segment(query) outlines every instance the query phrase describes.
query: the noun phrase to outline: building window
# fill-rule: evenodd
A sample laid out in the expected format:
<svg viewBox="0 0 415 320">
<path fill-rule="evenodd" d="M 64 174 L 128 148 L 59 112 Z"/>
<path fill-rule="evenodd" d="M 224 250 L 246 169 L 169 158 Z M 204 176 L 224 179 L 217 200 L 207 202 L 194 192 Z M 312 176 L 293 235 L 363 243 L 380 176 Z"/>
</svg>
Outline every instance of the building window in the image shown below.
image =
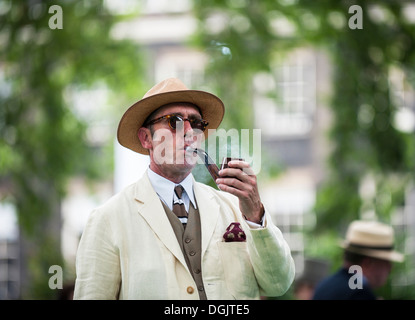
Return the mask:
<svg viewBox="0 0 415 320">
<path fill-rule="evenodd" d="M 291 136 L 301 136 L 308 135 L 312 129 L 313 125 L 313 118 L 316 105 L 316 64 L 314 54 L 306 50 L 298 50 L 289 55 L 288 59 L 278 59 L 272 70 L 272 74 L 261 73 L 254 77 L 254 87 L 256 93 L 254 99 L 256 127 L 261 128 L 263 135 L 268 137 Z"/>
</svg>

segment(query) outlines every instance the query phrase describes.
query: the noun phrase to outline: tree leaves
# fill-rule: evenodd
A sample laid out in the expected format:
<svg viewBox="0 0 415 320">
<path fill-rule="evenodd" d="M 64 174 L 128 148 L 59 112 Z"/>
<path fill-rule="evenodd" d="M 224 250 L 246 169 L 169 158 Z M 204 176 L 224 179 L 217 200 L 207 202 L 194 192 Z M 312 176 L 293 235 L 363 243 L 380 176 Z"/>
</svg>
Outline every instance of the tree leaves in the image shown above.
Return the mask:
<svg viewBox="0 0 415 320">
<path fill-rule="evenodd" d="M 55 244 L 54 252 L 59 252 L 60 237 L 52 229 L 57 227 L 46 222 L 60 216 L 60 199 L 65 193 L 68 179 L 76 174 L 95 179 L 112 168 L 103 168 L 106 164 L 87 139 L 87 122 L 76 113 L 67 95 L 69 88 L 90 88 L 98 82 L 105 84 L 117 93 L 118 102 L 129 99 L 133 88 L 138 91 L 142 82 L 139 71 L 144 69 L 138 45 L 132 42 L 112 39 L 111 30 L 118 17 L 112 16 L 107 10 L 103 1 L 68 1 L 61 3 L 63 18 L 63 29 L 49 29 L 49 19 L 53 16 L 47 11 L 53 3 L 49 1 L 11 1 L 1 0 L 0 5 L 0 131 L 1 135 L 0 146 L 0 183 L 7 187 L 2 195 L 15 204 L 22 233 L 32 241 L 33 257 L 47 245 Z M 46 288 L 46 295 L 54 293 Z M 44 286 L 46 282 L 38 285 Z"/>
</svg>

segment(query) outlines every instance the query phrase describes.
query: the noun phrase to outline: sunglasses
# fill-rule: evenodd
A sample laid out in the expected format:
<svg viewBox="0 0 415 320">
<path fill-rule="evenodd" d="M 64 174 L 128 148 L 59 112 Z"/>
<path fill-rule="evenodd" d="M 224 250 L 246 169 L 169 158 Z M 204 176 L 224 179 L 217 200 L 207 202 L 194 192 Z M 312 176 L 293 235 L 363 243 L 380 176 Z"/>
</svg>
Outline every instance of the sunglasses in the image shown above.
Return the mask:
<svg viewBox="0 0 415 320">
<path fill-rule="evenodd" d="M 180 123 L 184 125 L 184 121 L 189 121 L 190 125 L 191 125 L 192 129 L 197 129 L 202 131 L 203 132 L 206 128 L 208 124 L 208 121 L 202 119 L 192 118 L 185 118 L 177 114 L 170 114 L 152 120 L 146 123 L 145 126 L 148 126 L 165 119 L 167 120 L 170 128 L 176 131 L 177 123 Z"/>
</svg>

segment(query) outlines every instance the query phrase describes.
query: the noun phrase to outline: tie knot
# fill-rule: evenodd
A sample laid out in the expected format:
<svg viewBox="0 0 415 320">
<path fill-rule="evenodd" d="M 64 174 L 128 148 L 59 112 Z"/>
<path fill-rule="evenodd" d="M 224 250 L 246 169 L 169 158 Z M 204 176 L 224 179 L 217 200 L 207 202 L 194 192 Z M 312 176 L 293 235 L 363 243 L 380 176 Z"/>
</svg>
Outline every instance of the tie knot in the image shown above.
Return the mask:
<svg viewBox="0 0 415 320">
<path fill-rule="evenodd" d="M 181 199 L 183 191 L 183 187 L 181 185 L 177 185 L 174 189 L 175 192 L 178 198 Z"/>
</svg>

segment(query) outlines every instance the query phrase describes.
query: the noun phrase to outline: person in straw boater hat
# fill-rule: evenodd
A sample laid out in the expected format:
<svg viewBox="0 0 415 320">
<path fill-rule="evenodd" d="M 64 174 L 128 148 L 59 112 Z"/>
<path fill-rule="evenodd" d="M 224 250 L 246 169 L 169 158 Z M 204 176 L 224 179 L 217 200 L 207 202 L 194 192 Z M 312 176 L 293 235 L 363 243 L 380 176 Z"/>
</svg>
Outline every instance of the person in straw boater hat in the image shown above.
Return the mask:
<svg viewBox="0 0 415 320">
<path fill-rule="evenodd" d="M 195 181 L 191 173 L 196 163 L 186 151 L 187 147 L 198 148 L 212 129 L 216 129 L 221 123 L 225 109 L 221 100 L 213 94 L 203 91 L 188 89 L 178 78 L 169 78 L 157 84 L 146 93 L 143 98 L 126 110 L 119 123 L 117 134 L 118 140 L 121 145 L 138 153 L 150 155 L 150 163 L 148 169 L 140 179 L 117 194 L 92 212 L 82 234 L 76 260 L 76 277 L 74 299 L 259 299 L 262 295 L 277 296 L 284 294 L 292 283 L 295 275 L 294 264 L 290 249 L 279 228 L 273 223 L 259 196 L 256 178 L 247 162 L 238 160 L 229 162 L 229 167 L 221 171 L 216 183 L 220 190 Z"/>
<path fill-rule="evenodd" d="M 404 258 L 403 254 L 394 250 L 394 231 L 392 227 L 384 223 L 376 221 L 355 220 L 349 226 L 346 233 L 346 239 L 340 244 L 344 251 L 343 265 L 337 272 L 321 281 L 315 290 L 313 300 L 373 300 L 378 299 L 375 293 L 376 289 L 382 287 L 386 282 L 391 271 L 393 262 L 403 262 Z"/>
</svg>

